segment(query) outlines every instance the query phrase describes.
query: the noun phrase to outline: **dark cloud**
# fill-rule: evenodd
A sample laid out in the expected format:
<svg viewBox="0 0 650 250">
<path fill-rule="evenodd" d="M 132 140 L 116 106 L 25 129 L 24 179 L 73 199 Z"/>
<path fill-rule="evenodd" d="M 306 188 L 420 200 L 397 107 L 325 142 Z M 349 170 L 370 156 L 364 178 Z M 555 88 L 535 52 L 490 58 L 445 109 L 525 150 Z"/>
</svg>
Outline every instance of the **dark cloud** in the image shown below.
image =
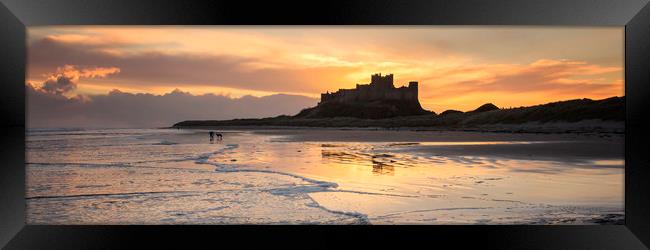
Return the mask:
<svg viewBox="0 0 650 250">
<path fill-rule="evenodd" d="M 303 108 L 315 105 L 318 99 L 301 96 L 280 94 L 262 97 L 245 96 L 241 98 L 232 98 L 213 94 L 195 95 L 177 90 L 167 94 L 161 95 L 124 93 L 118 90 L 111 91 L 109 94 L 84 97 L 79 96 L 71 98 L 34 88 L 30 85 L 26 85 L 27 91 L 27 123 L 29 128 L 56 127 L 156 127 L 170 126 L 176 122 L 192 119 L 221 119 L 270 117 L 284 114 L 292 115 L 298 112 Z"/>
<path fill-rule="evenodd" d="M 96 67 L 79 69 L 73 65 L 65 65 L 62 67 L 58 67 L 56 71 L 48 76 L 47 80 L 42 83 L 40 90 L 52 94 L 60 95 L 71 92 L 77 88 L 77 82 L 82 78 L 90 79 L 93 78 L 102 78 L 114 74 L 119 73 L 119 69 L 114 67 L 106 68 Z"/>
<path fill-rule="evenodd" d="M 54 79 L 49 79 L 47 80 L 43 83 L 42 90 L 48 93 L 53 94 L 61 94 L 69 92 L 77 88 L 76 83 L 73 82 L 72 79 L 61 75 L 62 76 L 58 76 Z"/>
</svg>

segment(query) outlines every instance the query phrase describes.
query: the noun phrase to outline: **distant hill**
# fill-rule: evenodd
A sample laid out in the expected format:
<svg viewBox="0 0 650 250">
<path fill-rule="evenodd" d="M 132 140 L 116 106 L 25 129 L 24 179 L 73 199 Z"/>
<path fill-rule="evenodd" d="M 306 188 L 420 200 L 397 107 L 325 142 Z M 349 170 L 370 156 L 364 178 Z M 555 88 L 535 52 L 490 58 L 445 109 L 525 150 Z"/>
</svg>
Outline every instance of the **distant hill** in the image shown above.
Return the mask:
<svg viewBox="0 0 650 250">
<path fill-rule="evenodd" d="M 514 108 L 475 114 L 465 118 L 463 124 L 491 124 L 496 123 L 513 124 L 529 122 L 539 122 L 543 123 L 556 121 L 575 122 L 583 120 L 591 120 L 596 119 L 618 121 L 624 121 L 625 117 L 625 97 L 614 97 L 601 100 L 579 99 L 566 101 L 554 102 L 546 104 L 527 107 Z"/>
<path fill-rule="evenodd" d="M 440 114 L 441 116 L 453 114 L 463 113 L 462 111 L 454 110 L 446 110 L 444 111 Z"/>
<path fill-rule="evenodd" d="M 293 126 L 316 127 L 381 127 L 385 128 L 408 127 L 437 128 L 455 128 L 474 127 L 495 124 L 515 124 L 561 122 L 570 123 L 588 120 L 597 120 L 617 122 L 622 122 L 625 118 L 625 97 L 613 97 L 601 100 L 581 99 L 555 102 L 527 107 L 500 109 L 495 104 L 485 104 L 473 111 L 467 112 L 448 110 L 439 115 L 434 113 L 423 115 L 398 117 L 379 119 L 367 119 L 348 117 L 320 118 L 306 118 L 298 116 L 282 116 L 258 119 L 213 120 L 201 121 L 194 120 L 179 122 L 172 126 L 182 128 L 203 127 L 246 126 Z"/>
<path fill-rule="evenodd" d="M 499 108 L 495 105 L 491 103 L 487 103 L 487 104 L 482 105 L 476 109 L 472 111 L 471 111 L 467 113 L 479 113 L 491 111 L 495 110 L 499 110 Z"/>
</svg>

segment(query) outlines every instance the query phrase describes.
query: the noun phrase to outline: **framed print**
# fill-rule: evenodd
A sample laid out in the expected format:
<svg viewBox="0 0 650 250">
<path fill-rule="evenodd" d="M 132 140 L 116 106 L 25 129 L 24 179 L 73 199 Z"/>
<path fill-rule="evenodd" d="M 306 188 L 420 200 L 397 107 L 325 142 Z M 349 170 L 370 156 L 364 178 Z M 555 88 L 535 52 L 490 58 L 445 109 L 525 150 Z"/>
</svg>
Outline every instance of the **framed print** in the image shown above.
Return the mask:
<svg viewBox="0 0 650 250">
<path fill-rule="evenodd" d="M 136 242 L 165 247 L 233 246 L 238 248 L 285 247 L 318 248 L 456 244 L 460 247 L 546 249 L 646 249 L 650 242 L 648 220 L 647 120 L 649 15 L 648 1 L 410 1 L 272 2 L 264 3 L 221 1 L 2 1 L 0 12 L 3 21 L 2 54 L 3 153 L 0 243 L 8 249 L 124 248 Z"/>
</svg>

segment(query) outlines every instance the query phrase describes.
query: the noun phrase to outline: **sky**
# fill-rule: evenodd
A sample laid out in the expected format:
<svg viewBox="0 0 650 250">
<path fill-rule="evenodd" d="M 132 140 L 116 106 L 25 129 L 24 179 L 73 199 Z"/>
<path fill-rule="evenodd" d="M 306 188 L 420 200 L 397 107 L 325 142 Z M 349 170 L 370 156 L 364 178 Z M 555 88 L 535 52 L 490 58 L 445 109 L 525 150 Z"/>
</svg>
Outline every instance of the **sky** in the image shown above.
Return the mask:
<svg viewBox="0 0 650 250">
<path fill-rule="evenodd" d="M 212 119 L 255 118 L 285 114 L 292 115 L 309 106 L 315 105 L 321 93 L 368 83 L 373 73 L 394 74 L 396 87 L 406 85 L 410 81 L 419 81 L 419 100 L 424 108 L 439 113 L 448 109 L 469 111 L 485 103 L 492 103 L 502 108 L 526 106 L 579 98 L 599 99 L 624 95 L 624 27 L 483 26 L 291 26 L 35 26 L 28 28 L 28 60 L 26 86 L 28 90 L 28 123 L 33 127 L 126 127 L 163 126 L 184 119 Z M 264 110 L 254 104 L 265 103 Z"/>
</svg>

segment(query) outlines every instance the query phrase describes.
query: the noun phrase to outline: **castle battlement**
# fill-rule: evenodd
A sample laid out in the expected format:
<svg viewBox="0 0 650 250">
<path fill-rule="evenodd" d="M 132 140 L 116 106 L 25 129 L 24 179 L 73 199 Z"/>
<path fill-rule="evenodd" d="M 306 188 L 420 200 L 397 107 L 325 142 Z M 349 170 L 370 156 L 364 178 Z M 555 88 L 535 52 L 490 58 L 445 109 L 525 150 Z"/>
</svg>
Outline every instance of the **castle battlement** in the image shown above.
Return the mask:
<svg viewBox="0 0 650 250">
<path fill-rule="evenodd" d="M 349 103 L 381 100 L 402 101 L 413 101 L 418 102 L 418 81 L 413 81 L 409 82 L 408 86 L 404 86 L 397 88 L 394 87 L 393 78 L 393 74 L 389 74 L 384 76 L 380 73 L 371 75 L 371 82 L 368 84 L 357 84 L 355 89 L 340 89 L 336 92 L 330 93 L 329 92 L 321 94 L 321 99 L 320 103 L 331 102 Z"/>
</svg>

